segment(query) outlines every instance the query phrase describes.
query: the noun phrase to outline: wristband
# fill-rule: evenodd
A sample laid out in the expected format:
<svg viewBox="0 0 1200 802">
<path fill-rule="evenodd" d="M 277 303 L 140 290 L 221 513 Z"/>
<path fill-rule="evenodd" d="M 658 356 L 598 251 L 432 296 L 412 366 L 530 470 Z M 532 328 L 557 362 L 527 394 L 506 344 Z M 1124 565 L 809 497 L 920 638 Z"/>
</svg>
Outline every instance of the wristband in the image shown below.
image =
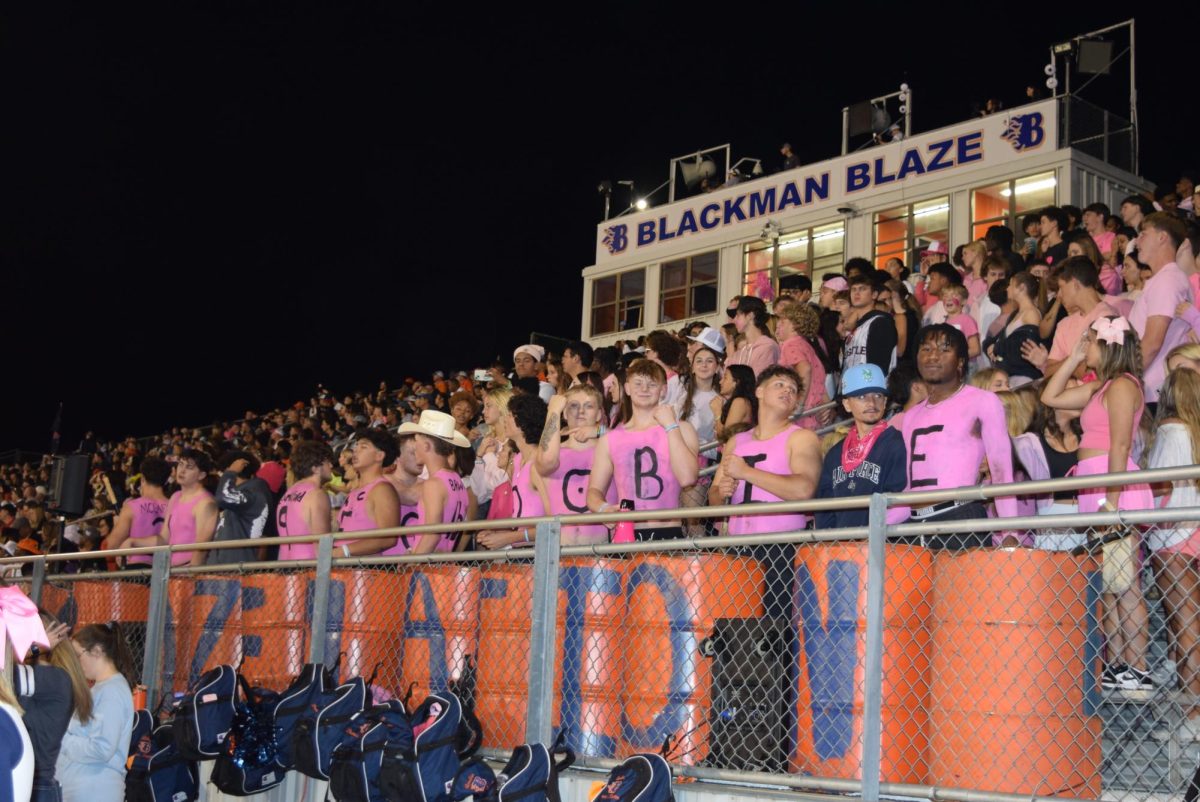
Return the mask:
<svg viewBox="0 0 1200 802">
<path fill-rule="evenodd" d="M 597 437 L 602 436 L 608 432 L 607 427 L 600 423 L 597 428 Z"/>
<path fill-rule="evenodd" d="M 664 431 L 669 434 L 672 430 L 679 429 L 679 423 L 676 422 L 669 425 L 663 427 Z"/>
<path fill-rule="evenodd" d="M 528 543 L 529 542 L 530 542 L 529 532 L 528 528 L 524 528 L 523 531 L 524 541 Z"/>
<path fill-rule="evenodd" d="M 349 545 L 344 544 L 341 546 L 344 557 L 350 557 L 352 556 L 350 552 Z"/>
</svg>

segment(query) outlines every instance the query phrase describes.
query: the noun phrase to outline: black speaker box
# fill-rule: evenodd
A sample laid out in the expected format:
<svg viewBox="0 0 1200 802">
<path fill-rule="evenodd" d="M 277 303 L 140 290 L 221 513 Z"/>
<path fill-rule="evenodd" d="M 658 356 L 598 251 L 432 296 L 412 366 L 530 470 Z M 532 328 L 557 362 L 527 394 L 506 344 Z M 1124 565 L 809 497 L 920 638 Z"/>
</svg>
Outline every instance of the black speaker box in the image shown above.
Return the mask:
<svg viewBox="0 0 1200 802">
<path fill-rule="evenodd" d="M 50 511 L 69 516 L 81 516 L 86 508 L 88 493 L 88 478 L 90 463 L 90 456 L 83 453 L 65 456 L 55 457 L 53 461 L 50 494 L 48 505 Z"/>
</svg>

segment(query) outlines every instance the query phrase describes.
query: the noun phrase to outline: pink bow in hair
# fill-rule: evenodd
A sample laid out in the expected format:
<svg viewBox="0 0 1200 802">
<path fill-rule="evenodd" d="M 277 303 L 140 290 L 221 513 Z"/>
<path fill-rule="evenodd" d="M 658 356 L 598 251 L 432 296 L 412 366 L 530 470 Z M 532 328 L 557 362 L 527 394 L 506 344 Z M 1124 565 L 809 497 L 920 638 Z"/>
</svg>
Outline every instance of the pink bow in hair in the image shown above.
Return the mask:
<svg viewBox="0 0 1200 802">
<path fill-rule="evenodd" d="M 1130 325 L 1124 317 L 1107 318 L 1109 317 L 1101 317 L 1094 321 L 1091 327 L 1097 334 L 1098 340 L 1111 344 L 1124 345 L 1126 332 L 1130 331 Z"/>
<path fill-rule="evenodd" d="M 20 589 L 14 586 L 0 587 L 0 630 L 4 634 L 0 641 L 0 671 L 5 668 L 6 651 L 3 647 L 3 639 L 11 640 L 18 663 L 22 660 L 32 644 L 37 643 L 49 647 L 49 641 L 36 606 Z"/>
</svg>

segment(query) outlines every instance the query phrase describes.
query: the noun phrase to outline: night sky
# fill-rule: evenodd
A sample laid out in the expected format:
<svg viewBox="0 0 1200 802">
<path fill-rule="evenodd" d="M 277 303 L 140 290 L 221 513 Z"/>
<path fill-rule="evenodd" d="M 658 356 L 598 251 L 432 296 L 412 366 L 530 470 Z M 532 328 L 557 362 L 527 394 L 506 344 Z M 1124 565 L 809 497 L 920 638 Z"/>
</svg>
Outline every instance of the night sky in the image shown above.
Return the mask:
<svg viewBox="0 0 1200 802">
<path fill-rule="evenodd" d="M 5 204 L 0 240 L 6 292 L 7 382 L 0 448 L 46 448 L 57 403 L 64 401 L 64 445 L 72 447 L 88 427 L 105 436 L 153 434 L 170 425 L 196 425 L 306 398 L 318 380 L 341 392 L 440 368 L 471 369 L 527 340 L 530 330 L 571 337 L 578 333 L 583 268 L 593 262 L 600 179 L 633 179 L 643 191 L 665 180 L 670 157 L 724 142 L 777 168 L 779 143 L 789 139 L 805 164 L 838 155 L 842 106 L 910 83 L 917 94 L 917 131 L 964 119 L 989 94 L 1016 105 L 1027 82 L 1043 83 L 1049 44 L 1123 17 L 1060 21 L 1045 13 L 994 15 L 986 30 L 960 21 L 961 3 L 932 14 L 929 6 L 836 4 L 817 12 L 802 4 L 710 14 L 634 3 L 573 6 L 535 15 L 444 4 L 358 3 L 53 4 L 20 3 L 3 17 Z M 1194 71 L 1175 20 L 1138 19 L 1143 173 L 1153 181 L 1173 180 L 1175 170 L 1196 163 L 1194 98 L 1174 99 Z M 1122 78 L 1099 79 L 1086 96 L 1115 92 L 1123 112 Z M 614 206 L 629 202 L 618 188 Z"/>
</svg>

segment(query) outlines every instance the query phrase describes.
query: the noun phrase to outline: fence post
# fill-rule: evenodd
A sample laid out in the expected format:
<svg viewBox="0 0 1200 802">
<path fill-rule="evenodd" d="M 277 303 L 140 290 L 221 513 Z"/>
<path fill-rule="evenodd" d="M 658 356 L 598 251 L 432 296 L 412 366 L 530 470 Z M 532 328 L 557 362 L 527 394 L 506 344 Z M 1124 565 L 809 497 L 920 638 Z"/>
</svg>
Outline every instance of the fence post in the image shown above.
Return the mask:
<svg viewBox="0 0 1200 802">
<path fill-rule="evenodd" d="M 317 560 L 312 599 L 311 639 L 309 661 L 315 663 L 324 663 L 326 659 L 325 651 L 328 619 L 329 595 L 332 565 L 332 554 L 333 538 L 332 534 L 327 534 L 318 543 Z"/>
<path fill-rule="evenodd" d="M 879 800 L 881 772 L 883 614 L 884 596 L 887 496 L 876 492 L 871 498 L 869 510 L 869 522 L 867 580 L 866 635 L 865 653 L 862 770 L 862 799 L 867 800 Z"/>
<path fill-rule="evenodd" d="M 556 637 L 561 525 L 557 518 L 551 522 L 538 524 L 534 552 L 534 583 L 532 597 L 531 636 L 529 658 L 529 689 L 526 740 L 530 743 L 552 743 L 553 690 L 555 674 Z"/>
<path fill-rule="evenodd" d="M 41 605 L 41 596 L 46 574 L 45 556 L 36 559 L 33 563 L 33 569 L 31 578 L 30 599 L 37 605 Z"/>
<path fill-rule="evenodd" d="M 152 557 L 150 594 L 148 611 L 145 650 L 142 672 L 142 682 L 147 688 L 147 705 L 150 710 L 156 709 L 161 688 L 161 657 L 167 620 L 168 600 L 168 587 L 171 559 L 171 553 L 164 549 L 155 552 Z"/>
</svg>

